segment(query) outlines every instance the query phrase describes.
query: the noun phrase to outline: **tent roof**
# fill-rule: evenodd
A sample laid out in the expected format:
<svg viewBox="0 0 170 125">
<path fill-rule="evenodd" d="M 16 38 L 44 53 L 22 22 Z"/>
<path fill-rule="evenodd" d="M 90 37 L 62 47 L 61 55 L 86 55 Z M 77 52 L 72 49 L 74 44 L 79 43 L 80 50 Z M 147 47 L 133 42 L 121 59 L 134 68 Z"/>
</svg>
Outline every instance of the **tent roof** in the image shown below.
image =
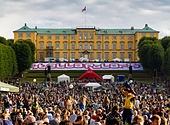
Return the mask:
<svg viewBox="0 0 170 125">
<path fill-rule="evenodd" d="M 106 79 L 110 79 L 114 78 L 114 76 L 110 75 L 105 75 L 101 78 Z"/>
<path fill-rule="evenodd" d="M 0 83 L 0 91 L 14 92 L 19 92 L 19 88 L 5 83 L 1 82 Z"/>
<path fill-rule="evenodd" d="M 64 74 L 61 75 L 57 77 L 60 78 L 68 78 L 70 77 Z"/>
<path fill-rule="evenodd" d="M 87 87 L 99 87 L 102 86 L 98 83 L 88 83 L 84 86 Z"/>
<path fill-rule="evenodd" d="M 104 80 L 102 78 L 89 68 L 85 73 L 76 80 L 77 81 L 81 79 L 97 79 Z"/>
</svg>

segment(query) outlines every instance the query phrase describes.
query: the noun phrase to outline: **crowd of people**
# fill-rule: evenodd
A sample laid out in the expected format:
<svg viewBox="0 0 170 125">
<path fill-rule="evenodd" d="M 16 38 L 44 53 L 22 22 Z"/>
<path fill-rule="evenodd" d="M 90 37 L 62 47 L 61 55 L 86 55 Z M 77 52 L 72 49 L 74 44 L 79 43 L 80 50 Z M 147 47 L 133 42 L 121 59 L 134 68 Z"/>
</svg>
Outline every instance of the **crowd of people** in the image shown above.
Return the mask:
<svg viewBox="0 0 170 125">
<path fill-rule="evenodd" d="M 0 124 L 3 125 L 41 125 L 45 124 L 56 125 L 124 125 L 166 125 L 170 125 L 170 100 L 169 96 L 170 92 L 170 86 L 167 82 L 154 84 L 155 83 L 142 83 L 142 84 L 134 82 L 132 83 L 117 83 L 117 82 L 109 84 L 102 83 L 102 86 L 105 86 L 106 90 L 92 90 L 83 86 L 83 84 L 73 83 L 72 82 L 73 88 L 69 88 L 69 84 L 65 83 L 58 84 L 51 82 L 47 82 L 43 83 L 24 83 L 18 84 L 20 91 L 19 93 L 5 93 L 1 92 L 0 97 L 1 100 L 0 105 Z"/>
</svg>

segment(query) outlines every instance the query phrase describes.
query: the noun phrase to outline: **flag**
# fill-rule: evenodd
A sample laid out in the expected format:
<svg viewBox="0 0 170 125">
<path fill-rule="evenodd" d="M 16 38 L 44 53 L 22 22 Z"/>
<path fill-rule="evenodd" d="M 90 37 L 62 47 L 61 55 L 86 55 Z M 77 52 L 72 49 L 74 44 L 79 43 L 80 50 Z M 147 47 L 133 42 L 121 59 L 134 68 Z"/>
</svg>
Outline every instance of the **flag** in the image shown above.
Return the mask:
<svg viewBox="0 0 170 125">
<path fill-rule="evenodd" d="M 86 11 L 86 5 L 83 10 L 82 8 L 82 12 Z"/>
</svg>

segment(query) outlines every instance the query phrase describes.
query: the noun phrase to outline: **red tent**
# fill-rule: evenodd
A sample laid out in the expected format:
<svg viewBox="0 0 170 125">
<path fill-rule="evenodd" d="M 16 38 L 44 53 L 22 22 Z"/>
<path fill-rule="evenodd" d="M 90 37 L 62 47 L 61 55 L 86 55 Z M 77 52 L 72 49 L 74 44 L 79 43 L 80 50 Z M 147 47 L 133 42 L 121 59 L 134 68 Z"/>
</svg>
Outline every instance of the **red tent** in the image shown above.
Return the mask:
<svg viewBox="0 0 170 125">
<path fill-rule="evenodd" d="M 89 68 L 85 73 L 76 80 L 77 81 L 81 79 L 97 79 L 104 80 L 102 78 Z"/>
</svg>

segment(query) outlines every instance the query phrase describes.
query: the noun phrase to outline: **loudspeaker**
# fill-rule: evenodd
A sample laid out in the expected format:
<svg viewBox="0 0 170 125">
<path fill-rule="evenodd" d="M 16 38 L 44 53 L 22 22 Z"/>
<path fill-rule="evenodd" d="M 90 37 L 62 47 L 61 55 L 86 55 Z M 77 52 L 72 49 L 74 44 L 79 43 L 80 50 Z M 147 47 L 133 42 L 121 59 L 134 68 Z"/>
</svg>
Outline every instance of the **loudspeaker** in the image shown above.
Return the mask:
<svg viewBox="0 0 170 125">
<path fill-rule="evenodd" d="M 129 74 L 132 74 L 132 66 L 130 64 L 129 69 Z"/>
<path fill-rule="evenodd" d="M 45 76 L 47 76 L 47 72 L 46 67 L 44 72 Z"/>
<path fill-rule="evenodd" d="M 48 73 L 52 72 L 51 71 L 51 67 L 52 66 L 48 65 Z"/>
</svg>

